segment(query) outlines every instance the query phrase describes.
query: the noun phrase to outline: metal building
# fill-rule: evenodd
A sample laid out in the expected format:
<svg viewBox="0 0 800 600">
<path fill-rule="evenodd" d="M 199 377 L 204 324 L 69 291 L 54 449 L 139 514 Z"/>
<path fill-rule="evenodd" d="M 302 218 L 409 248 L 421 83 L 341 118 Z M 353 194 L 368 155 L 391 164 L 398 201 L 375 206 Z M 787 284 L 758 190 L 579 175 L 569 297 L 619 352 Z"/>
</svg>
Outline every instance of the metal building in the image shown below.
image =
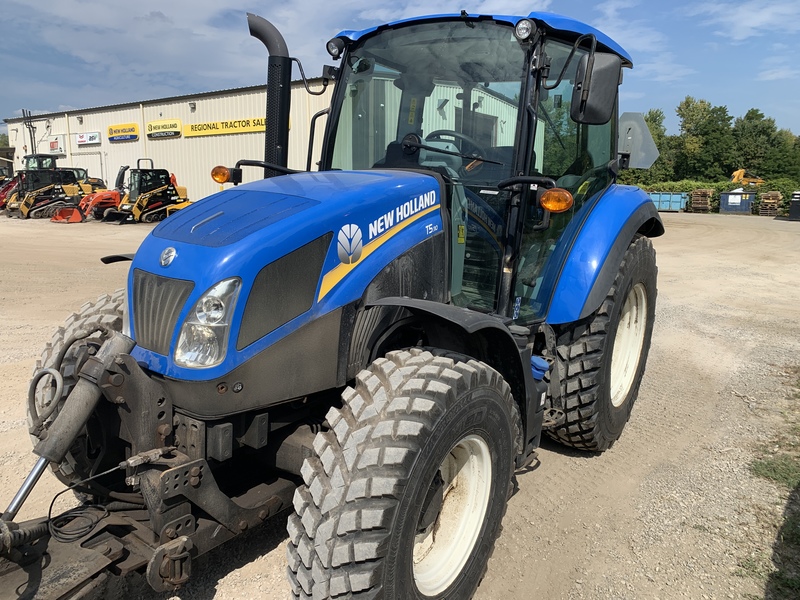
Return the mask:
<svg viewBox="0 0 800 600">
<path fill-rule="evenodd" d="M 4 119 L 8 126 L 9 144 L 15 148 L 14 170 L 21 168 L 23 155 L 35 153 L 52 153 L 59 156 L 59 165 L 86 168 L 91 176 L 102 177 L 110 188 L 121 165 L 135 166 L 138 158 L 151 158 L 156 168 L 164 168 L 175 174 L 178 184 L 186 186 L 190 200 L 199 199 L 219 190 L 220 186 L 211 180 L 210 171 L 216 165 L 232 166 L 240 159 L 263 160 L 266 95 L 266 86 L 257 86 L 62 112 L 33 115 L 35 148 L 31 145 L 29 133 L 22 118 Z M 292 83 L 288 167 L 305 170 L 311 117 L 318 111 L 328 106 L 333 85 L 321 96 L 309 95 L 300 81 Z M 323 117 L 317 126 L 312 168 L 320 153 L 324 121 Z M 244 171 L 245 182 L 262 177 L 260 169 L 251 168 Z M 311 89 L 321 89 L 321 80 L 313 80 Z"/>
<path fill-rule="evenodd" d="M 216 165 L 232 166 L 240 159 L 264 160 L 266 85 L 227 90 L 33 116 L 34 145 L 23 117 L 7 119 L 10 145 L 15 147 L 14 167 L 20 169 L 24 154 L 51 153 L 59 156 L 59 165 L 86 168 L 91 176 L 102 178 L 111 186 L 121 165 L 136 166 L 138 158 L 151 158 L 156 168 L 164 168 L 175 174 L 178 185 L 186 186 L 189 199 L 196 200 L 218 191 L 221 187 L 211 180 L 210 171 Z M 334 164 L 335 169 L 368 168 L 385 155 L 387 144 L 397 137 L 397 124 L 378 117 L 380 112 L 397 113 L 401 95 L 391 76 L 377 77 L 384 82 L 368 95 L 349 94 L 342 110 L 342 120 L 358 139 L 363 139 L 356 132 L 365 128 L 369 131 L 370 147 L 359 148 L 357 153 L 345 152 L 341 156 L 358 157 L 358 164 Z M 489 87 L 482 89 L 472 107 L 479 127 L 471 134 L 490 147 L 510 147 L 514 139 L 517 100 Z M 306 168 L 310 125 L 313 116 L 329 105 L 333 84 L 321 95 L 310 95 L 300 80 L 292 83 L 288 167 L 302 170 Z M 427 130 L 461 130 L 462 102 L 457 86 L 441 81 L 426 102 L 423 118 Z M 325 120 L 323 116 L 316 128 L 311 167 L 315 170 L 321 149 Z M 254 181 L 263 175 L 259 168 L 244 169 L 244 181 Z M 336 143 L 347 148 L 354 141 L 341 137 Z M 312 89 L 321 90 L 321 79 L 310 81 Z M 384 130 L 376 130 L 376 123 L 384 123 Z"/>
</svg>

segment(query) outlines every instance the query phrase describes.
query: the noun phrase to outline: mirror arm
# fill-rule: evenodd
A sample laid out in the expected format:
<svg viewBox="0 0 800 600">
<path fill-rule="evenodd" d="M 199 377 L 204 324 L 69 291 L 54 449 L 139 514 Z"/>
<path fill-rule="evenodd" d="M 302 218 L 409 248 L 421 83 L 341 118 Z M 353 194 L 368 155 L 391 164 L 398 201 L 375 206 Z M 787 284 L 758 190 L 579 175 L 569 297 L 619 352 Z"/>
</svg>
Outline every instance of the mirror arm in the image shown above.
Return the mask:
<svg viewBox="0 0 800 600">
<path fill-rule="evenodd" d="M 296 58 L 290 58 L 291 61 L 297 64 L 306 90 L 310 95 L 319 96 L 325 93 L 329 82 L 327 78 L 323 77 L 322 84 L 323 86 L 321 90 L 317 91 L 313 91 L 311 90 L 307 79 L 304 72 L 301 62 Z"/>
</svg>

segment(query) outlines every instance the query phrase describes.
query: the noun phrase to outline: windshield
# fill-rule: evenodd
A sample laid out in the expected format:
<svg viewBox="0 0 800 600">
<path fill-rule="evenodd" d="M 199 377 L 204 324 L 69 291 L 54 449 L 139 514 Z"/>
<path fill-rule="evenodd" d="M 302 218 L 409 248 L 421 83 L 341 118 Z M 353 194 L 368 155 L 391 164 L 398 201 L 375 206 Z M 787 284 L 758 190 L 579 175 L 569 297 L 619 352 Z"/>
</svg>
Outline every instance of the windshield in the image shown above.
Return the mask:
<svg viewBox="0 0 800 600">
<path fill-rule="evenodd" d="M 480 156 L 502 164 L 477 163 L 470 158 L 455 157 L 433 151 L 422 151 L 415 159 L 420 166 L 449 168 L 451 177 L 475 181 L 498 181 L 509 176 L 513 170 L 515 137 L 517 133 L 524 76 L 525 52 L 514 36 L 512 27 L 491 22 L 453 20 L 445 22 L 421 23 L 384 31 L 365 40 L 349 52 L 340 83 L 345 89 L 334 141 L 331 167 L 335 169 L 362 169 L 410 165 L 396 164 L 399 142 L 409 133 L 419 134 L 423 144 L 472 156 Z"/>
</svg>

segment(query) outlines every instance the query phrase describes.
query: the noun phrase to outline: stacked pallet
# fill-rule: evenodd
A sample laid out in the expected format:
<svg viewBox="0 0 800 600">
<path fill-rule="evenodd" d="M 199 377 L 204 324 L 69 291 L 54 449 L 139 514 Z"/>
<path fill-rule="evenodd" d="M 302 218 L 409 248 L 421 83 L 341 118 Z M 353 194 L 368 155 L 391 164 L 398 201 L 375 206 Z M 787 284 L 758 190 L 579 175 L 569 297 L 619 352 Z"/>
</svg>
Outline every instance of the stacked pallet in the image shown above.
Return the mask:
<svg viewBox="0 0 800 600">
<path fill-rule="evenodd" d="M 710 189 L 699 189 L 692 192 L 691 201 L 691 206 L 692 212 L 697 212 L 706 213 L 710 211 L 711 205 L 711 200 L 714 190 Z"/>
<path fill-rule="evenodd" d="M 782 198 L 782 194 L 778 191 L 772 191 L 760 194 L 759 216 L 776 217 L 778 213 L 778 207 Z"/>
</svg>

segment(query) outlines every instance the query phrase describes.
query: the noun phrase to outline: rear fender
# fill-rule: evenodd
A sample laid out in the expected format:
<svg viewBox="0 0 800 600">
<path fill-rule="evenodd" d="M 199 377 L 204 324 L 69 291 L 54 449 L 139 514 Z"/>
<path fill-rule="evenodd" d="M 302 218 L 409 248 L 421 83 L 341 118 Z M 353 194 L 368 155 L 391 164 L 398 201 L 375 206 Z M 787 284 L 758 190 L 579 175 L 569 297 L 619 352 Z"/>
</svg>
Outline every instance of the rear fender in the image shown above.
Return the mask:
<svg viewBox="0 0 800 600">
<path fill-rule="evenodd" d="M 613 185 L 599 200 L 574 238 L 557 283 L 546 319 L 548 324 L 562 324 L 576 321 L 592 314 L 600 305 L 610 289 L 626 250 L 637 233 L 651 238 L 664 234 L 664 228 L 656 208 L 649 196 L 638 187 Z"/>
</svg>

